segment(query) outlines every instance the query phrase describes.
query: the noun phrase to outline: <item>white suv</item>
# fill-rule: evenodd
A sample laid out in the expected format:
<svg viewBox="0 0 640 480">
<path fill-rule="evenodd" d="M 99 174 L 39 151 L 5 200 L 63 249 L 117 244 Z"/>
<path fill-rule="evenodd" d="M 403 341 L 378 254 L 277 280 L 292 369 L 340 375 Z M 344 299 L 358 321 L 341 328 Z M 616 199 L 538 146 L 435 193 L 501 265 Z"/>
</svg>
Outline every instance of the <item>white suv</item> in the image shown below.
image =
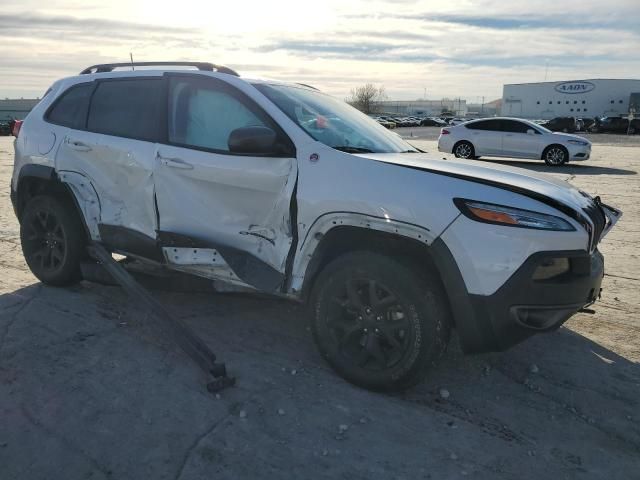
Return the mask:
<svg viewBox="0 0 640 480">
<path fill-rule="evenodd" d="M 108 250 L 170 269 L 307 302 L 310 306 L 312 331 L 321 353 L 343 378 L 374 390 L 399 390 L 415 384 L 443 352 L 454 327 L 466 353 L 503 350 L 535 333 L 555 329 L 577 311 L 598 299 L 604 266 L 596 246 L 621 213 L 561 181 L 517 169 L 432 159 L 350 106 L 308 86 L 242 78 L 229 68 L 196 62 L 195 69 L 169 70 L 163 63 L 151 70 L 117 71 L 121 64 L 93 66 L 76 76 L 57 81 L 21 125 L 15 144 L 15 162 L 10 194 L 20 223 L 23 254 L 34 275 L 49 285 L 66 285 L 79 281 L 88 243 L 101 242 Z"/>
<path fill-rule="evenodd" d="M 549 166 L 559 166 L 571 161 L 580 161 L 589 159 L 591 151 L 591 143 L 583 137 L 569 134 L 553 132 L 535 123 L 525 120 L 505 117 L 471 121 L 442 129 L 438 141 L 438 150 L 442 152 L 453 153 L 457 158 L 476 159 L 483 156 L 519 158 L 542 160 Z"/>
</svg>

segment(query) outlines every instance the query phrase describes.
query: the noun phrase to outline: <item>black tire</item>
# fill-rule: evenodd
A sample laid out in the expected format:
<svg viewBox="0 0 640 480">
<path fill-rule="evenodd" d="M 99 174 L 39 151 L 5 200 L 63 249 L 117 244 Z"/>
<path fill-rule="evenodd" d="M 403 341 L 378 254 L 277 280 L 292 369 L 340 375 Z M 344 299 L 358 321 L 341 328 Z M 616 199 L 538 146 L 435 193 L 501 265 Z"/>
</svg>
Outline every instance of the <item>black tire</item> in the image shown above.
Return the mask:
<svg viewBox="0 0 640 480">
<path fill-rule="evenodd" d="M 556 167 L 561 166 L 568 162 L 569 156 L 567 149 L 561 145 L 554 144 L 547 147 L 542 154 L 542 158 L 548 166 Z"/>
<path fill-rule="evenodd" d="M 475 150 L 473 146 L 470 142 L 466 141 L 460 141 L 454 145 L 452 152 L 456 158 L 468 159 L 472 159 L 475 155 Z"/>
<path fill-rule="evenodd" d="M 85 257 L 86 235 L 75 206 L 69 201 L 50 196 L 37 196 L 30 200 L 26 206 L 21 218 L 20 235 L 22 248 L 24 257 L 32 273 L 43 283 L 55 286 L 64 286 L 76 283 L 82 279 L 80 267 L 81 260 Z"/>
<path fill-rule="evenodd" d="M 407 263 L 371 252 L 352 252 L 339 257 L 326 266 L 315 281 L 311 294 L 312 332 L 319 351 L 337 373 L 351 383 L 375 391 L 402 391 L 420 382 L 429 368 L 443 355 L 450 337 L 450 315 L 443 291 L 438 280 L 426 272 L 418 272 Z"/>
</svg>

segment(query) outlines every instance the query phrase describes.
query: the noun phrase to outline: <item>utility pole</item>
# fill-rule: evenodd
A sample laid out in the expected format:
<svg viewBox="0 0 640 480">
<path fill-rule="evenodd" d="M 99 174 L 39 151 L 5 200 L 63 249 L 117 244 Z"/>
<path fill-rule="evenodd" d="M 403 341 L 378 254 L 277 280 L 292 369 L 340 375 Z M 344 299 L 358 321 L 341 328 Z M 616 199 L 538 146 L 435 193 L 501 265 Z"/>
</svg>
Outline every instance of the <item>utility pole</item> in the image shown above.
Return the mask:
<svg viewBox="0 0 640 480">
<path fill-rule="evenodd" d="M 548 68 L 549 64 L 548 59 L 545 62 L 545 75 L 544 79 L 545 83 L 547 81 L 548 73 Z"/>
</svg>

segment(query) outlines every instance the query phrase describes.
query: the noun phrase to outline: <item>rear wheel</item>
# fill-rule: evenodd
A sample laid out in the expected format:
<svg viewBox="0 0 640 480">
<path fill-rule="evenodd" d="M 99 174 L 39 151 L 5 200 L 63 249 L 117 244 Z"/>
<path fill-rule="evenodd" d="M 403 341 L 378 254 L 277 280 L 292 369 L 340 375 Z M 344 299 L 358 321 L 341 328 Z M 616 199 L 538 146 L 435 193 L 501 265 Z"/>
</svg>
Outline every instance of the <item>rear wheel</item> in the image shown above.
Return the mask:
<svg viewBox="0 0 640 480">
<path fill-rule="evenodd" d="M 75 206 L 71 202 L 48 196 L 37 196 L 30 200 L 26 206 L 21 219 L 20 231 L 21 243 L 24 257 L 31 271 L 38 279 L 44 283 L 56 286 L 70 285 L 81 280 L 80 261 L 84 257 L 85 239 L 85 232 L 76 212 Z"/>
<path fill-rule="evenodd" d="M 474 147 L 470 142 L 466 141 L 461 141 L 456 144 L 453 149 L 453 152 L 456 158 L 470 159 L 475 156 Z"/>
<path fill-rule="evenodd" d="M 419 382 L 444 351 L 449 339 L 450 329 L 449 314 L 439 282 L 428 275 L 420 275 L 410 266 L 385 256 L 367 252 L 356 252 L 343 255 L 332 262 L 323 270 L 315 282 L 311 297 L 313 335 L 321 354 L 336 371 L 348 381 L 365 388 L 378 391 L 396 391 L 408 388 Z"/>
<path fill-rule="evenodd" d="M 558 145 L 551 145 L 545 149 L 543 154 L 543 158 L 546 164 L 550 166 L 560 166 L 564 164 L 568 161 L 568 152 L 564 146 Z"/>
</svg>

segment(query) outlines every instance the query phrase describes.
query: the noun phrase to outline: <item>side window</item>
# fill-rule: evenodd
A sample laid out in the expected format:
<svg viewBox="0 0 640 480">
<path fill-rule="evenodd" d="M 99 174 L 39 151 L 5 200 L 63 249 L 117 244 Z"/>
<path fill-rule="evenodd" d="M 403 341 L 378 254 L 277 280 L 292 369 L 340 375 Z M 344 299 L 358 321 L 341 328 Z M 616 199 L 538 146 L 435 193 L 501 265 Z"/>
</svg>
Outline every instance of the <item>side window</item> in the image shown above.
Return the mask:
<svg viewBox="0 0 640 480">
<path fill-rule="evenodd" d="M 502 120 L 502 130 L 506 132 L 515 133 L 526 133 L 531 127 L 521 122 L 516 121 L 512 120 Z"/>
<path fill-rule="evenodd" d="M 55 102 L 52 108 L 46 116 L 46 120 L 52 123 L 75 129 L 84 129 L 86 121 L 90 97 L 93 90 L 94 84 L 91 82 L 77 85 L 70 88 Z"/>
<path fill-rule="evenodd" d="M 487 121 L 481 121 L 477 122 L 474 122 L 466 124 L 465 125 L 466 128 L 476 130 L 486 130 L 485 126 L 486 128 Z"/>
<path fill-rule="evenodd" d="M 141 78 L 134 79 L 107 81 L 99 82 L 91 102 L 87 125 L 87 129 L 93 132 L 147 141 L 157 141 L 161 139 L 160 129 L 164 97 L 163 81 L 159 78 Z"/>
<path fill-rule="evenodd" d="M 170 78 L 168 124 L 169 142 L 174 144 L 223 152 L 229 152 L 228 140 L 232 131 L 238 128 L 254 126 L 265 126 L 273 128 L 258 109 L 231 87 L 208 79 L 178 76 Z"/>
<path fill-rule="evenodd" d="M 500 126 L 501 120 L 485 120 L 483 121 L 475 122 L 471 124 L 467 124 L 466 127 L 478 130 L 491 131 L 500 131 Z"/>
</svg>

